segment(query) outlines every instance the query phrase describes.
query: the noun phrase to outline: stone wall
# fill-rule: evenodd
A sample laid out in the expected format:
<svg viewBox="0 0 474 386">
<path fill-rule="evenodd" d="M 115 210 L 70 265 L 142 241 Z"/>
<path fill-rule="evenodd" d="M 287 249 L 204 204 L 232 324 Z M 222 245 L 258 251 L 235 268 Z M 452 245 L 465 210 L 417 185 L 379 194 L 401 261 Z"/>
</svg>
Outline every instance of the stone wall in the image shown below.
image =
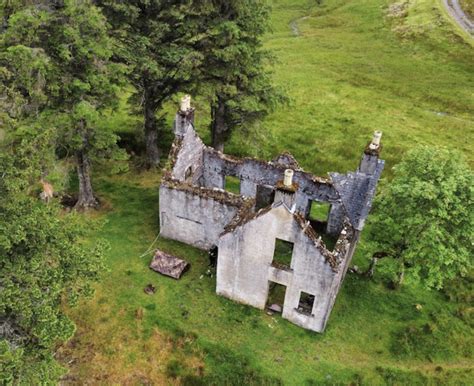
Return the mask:
<svg viewBox="0 0 474 386">
<path fill-rule="evenodd" d="M 230 222 L 244 202 L 240 197 L 225 192 L 163 182 L 160 187 L 159 201 L 160 213 L 160 235 L 169 238 L 180 241 L 198 248 L 207 250 L 213 245 L 217 245 L 219 236 L 223 231 L 225 226 Z"/>
<path fill-rule="evenodd" d="M 187 180 L 193 184 L 197 184 L 202 176 L 203 174 L 203 152 L 205 147 L 201 140 L 197 135 L 194 130 L 188 130 L 183 136 L 175 141 L 175 146 L 178 146 L 177 152 L 173 167 L 171 171 L 171 178 L 183 182 Z"/>
<path fill-rule="evenodd" d="M 309 237 L 287 207 L 280 205 L 262 213 L 244 224 L 222 235 L 219 242 L 219 250 L 217 270 L 217 293 L 239 302 L 263 309 L 267 301 L 270 281 L 286 286 L 286 292 L 282 315 L 286 319 L 305 328 L 319 332 L 323 331 L 333 305 L 336 294 L 350 258 L 349 253 L 353 234 L 344 233 L 336 245 L 336 253 L 331 255 L 317 239 Z M 281 269 L 272 265 L 276 238 L 294 243 L 292 259 L 290 269 Z M 310 316 L 297 311 L 300 298 L 301 290 L 316 297 Z M 329 259 L 333 259 L 331 264 Z"/>
<path fill-rule="evenodd" d="M 207 187 L 214 187 L 224 189 L 225 176 L 234 176 L 240 178 L 240 193 L 245 196 L 255 198 L 257 191 L 257 186 L 263 186 L 273 188 L 283 180 L 284 171 L 289 165 L 282 163 L 266 162 L 250 158 L 235 158 L 206 147 L 203 158 L 203 185 Z M 341 231 L 344 212 L 339 195 L 330 180 L 314 176 L 297 168 L 294 172 L 293 180 L 297 188 L 295 202 L 297 210 L 303 213 L 309 212 L 310 201 L 327 202 L 336 208 L 330 212 L 328 220 L 332 227 L 328 228 L 329 233 L 337 235 Z"/>
</svg>

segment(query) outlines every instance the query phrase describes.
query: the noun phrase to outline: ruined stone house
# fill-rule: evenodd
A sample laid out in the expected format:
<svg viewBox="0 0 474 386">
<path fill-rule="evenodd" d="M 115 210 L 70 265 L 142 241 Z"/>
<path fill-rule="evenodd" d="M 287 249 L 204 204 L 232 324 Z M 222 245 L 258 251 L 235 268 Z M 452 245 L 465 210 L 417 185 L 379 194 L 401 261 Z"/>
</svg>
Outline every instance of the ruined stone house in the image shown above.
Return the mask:
<svg viewBox="0 0 474 386">
<path fill-rule="evenodd" d="M 160 235 L 206 250 L 214 246 L 218 247 L 216 291 L 219 295 L 262 309 L 269 305 L 282 313 L 282 317 L 302 327 L 319 332 L 323 331 L 369 212 L 377 183 L 385 162 L 379 159 L 381 133 L 376 132 L 373 141 L 365 148 L 358 170 L 346 174 L 330 173 L 328 178 L 317 177 L 303 170 L 289 153 L 284 153 L 269 162 L 248 158 L 238 158 L 223 154 L 203 144 L 193 128 L 194 111 L 189 104 L 189 100 L 185 100 L 176 116 L 174 127 L 175 138 L 160 188 Z M 233 177 L 232 185 L 239 187 L 239 194 L 225 190 Z"/>
</svg>

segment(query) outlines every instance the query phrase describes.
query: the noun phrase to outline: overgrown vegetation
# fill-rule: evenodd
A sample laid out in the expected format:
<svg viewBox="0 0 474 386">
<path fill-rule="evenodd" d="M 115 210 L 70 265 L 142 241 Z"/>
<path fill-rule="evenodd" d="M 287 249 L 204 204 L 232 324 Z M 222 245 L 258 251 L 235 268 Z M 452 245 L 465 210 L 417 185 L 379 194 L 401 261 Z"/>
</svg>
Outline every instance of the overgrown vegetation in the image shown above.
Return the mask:
<svg viewBox="0 0 474 386">
<path fill-rule="evenodd" d="M 472 258 L 474 251 L 470 238 L 474 232 L 474 191 L 474 175 L 458 152 L 441 148 L 419 147 L 411 150 L 395 168 L 395 175 L 389 186 L 380 194 L 374 214 L 370 220 L 372 224 L 370 237 L 376 244 L 377 252 L 375 256 L 384 257 L 381 268 L 388 272 L 395 286 L 401 286 L 404 280 L 414 283 L 421 283 L 428 288 L 442 288 L 447 281 L 464 277 L 473 269 Z"/>
<path fill-rule="evenodd" d="M 84 241 L 85 236 L 90 236 L 92 223 L 87 224 L 75 214 L 62 215 L 58 204 L 46 205 L 29 193 L 30 182 L 38 179 L 38 163 L 41 159 L 39 150 L 48 136 L 25 137 L 7 148 L 3 146 L 0 158 L 0 168 L 2 175 L 0 182 L 0 368 L 0 384 L 55 384 L 67 370 L 55 360 L 56 347 L 74 335 L 75 325 L 64 313 L 64 306 L 76 304 L 79 298 L 92 294 L 91 282 L 98 280 L 100 272 L 104 269 L 103 258 L 105 243 L 98 240 L 92 245 Z"/>
<path fill-rule="evenodd" d="M 304 330 L 276 316 L 216 296 L 214 273 L 209 267 L 207 253 L 173 241 L 158 238 L 158 188 L 160 172 L 144 172 L 134 168 L 130 172 L 110 177 L 110 165 L 98 165 L 94 185 L 103 205 L 98 215 L 105 225 L 87 240 L 94 245 L 98 239 L 106 239 L 112 248 L 105 254 L 110 271 L 96 287 L 96 296 L 73 309 L 54 291 L 54 316 L 61 315 L 60 304 L 77 326 L 76 335 L 66 344 L 62 345 L 56 357 L 71 370 L 63 379 L 64 383 L 140 384 L 164 383 L 203 384 L 439 384 L 468 385 L 472 379 L 472 276 L 448 282 L 443 293 L 427 289 L 415 280 L 397 291 L 387 289 L 385 276 L 375 274 L 374 280 L 348 272 L 325 333 L 317 334 Z M 277 56 L 274 84 L 287 89 L 292 101 L 290 106 L 283 106 L 251 130 L 234 132 L 225 150 L 238 155 L 257 155 L 268 159 L 286 149 L 292 152 L 306 169 L 322 174 L 329 170 L 355 170 L 360 154 L 375 129 L 384 131 L 382 156 L 387 160 L 386 179 L 393 177 L 392 166 L 399 162 L 404 153 L 418 144 L 439 145 L 460 150 L 472 165 L 472 64 L 474 57 L 472 45 L 454 33 L 437 6 L 428 1 L 410 2 L 400 15 L 389 15 L 391 0 L 337 1 L 274 0 L 271 18 L 273 33 L 267 35 L 264 46 Z M 56 379 L 63 371 L 53 364 L 51 351 L 74 330 L 69 324 L 43 346 L 28 346 L 48 356 L 21 363 L 24 353 L 3 342 L 0 348 L 1 373 L 7 382 L 24 372 L 35 384 Z M 143 139 L 134 136 L 141 121 L 126 102 L 135 89 L 125 89 L 117 112 L 109 109 L 97 127 L 121 133 L 121 145 L 133 156 L 143 145 Z M 191 262 L 191 270 L 178 282 L 148 270 L 150 256 L 144 252 L 148 247 L 166 250 Z M 73 224 L 62 223 L 55 207 L 41 206 L 31 192 L 21 210 L 21 219 L 30 219 L 35 206 L 59 219 L 53 234 L 65 235 Z M 205 96 L 196 99 L 198 132 L 210 143 L 210 107 Z M 353 262 L 364 269 L 375 249 L 366 239 L 370 228 L 366 229 Z M 164 103 L 162 123 L 170 128 L 176 105 Z M 157 47 L 171 65 L 176 65 L 175 47 Z M 74 232 L 65 245 L 76 251 L 81 233 Z M 172 133 L 162 130 L 162 145 L 170 145 Z M 32 233 L 48 237 L 49 228 L 34 227 Z M 150 296 L 142 290 L 152 282 L 157 292 Z M 92 280 L 101 266 L 92 262 L 90 275 Z M 73 275 L 81 259 L 69 261 Z M 47 265 L 34 272 L 56 272 Z M 33 255 L 42 263 L 48 253 Z M 45 155 L 54 159 L 54 154 L 39 152 L 35 156 Z M 38 246 L 48 248 L 50 243 L 43 240 Z M 67 290 L 71 282 L 61 282 Z M 98 256 L 88 252 L 87 258 Z"/>
<path fill-rule="evenodd" d="M 460 0 L 460 3 L 461 7 L 466 14 L 472 19 L 470 20 L 474 20 L 474 4 L 472 1 L 468 0 Z"/>
</svg>

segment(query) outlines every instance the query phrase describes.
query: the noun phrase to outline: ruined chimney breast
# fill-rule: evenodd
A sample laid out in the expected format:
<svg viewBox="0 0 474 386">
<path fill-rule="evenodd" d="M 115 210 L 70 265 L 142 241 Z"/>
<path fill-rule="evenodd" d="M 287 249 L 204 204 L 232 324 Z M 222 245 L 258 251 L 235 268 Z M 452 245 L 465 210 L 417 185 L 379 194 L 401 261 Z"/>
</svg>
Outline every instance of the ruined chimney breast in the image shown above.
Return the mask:
<svg viewBox="0 0 474 386">
<path fill-rule="evenodd" d="M 193 126 L 194 120 L 194 108 L 191 107 L 191 99 L 190 95 L 186 95 L 181 98 L 179 109 L 176 115 L 174 123 L 174 132 L 177 137 L 183 137 L 188 130 L 188 128 Z"/>
<path fill-rule="evenodd" d="M 374 174 L 378 165 L 379 155 L 382 147 L 381 143 L 382 131 L 375 131 L 372 139 L 365 149 L 359 167 L 359 172 L 369 174 Z"/>
</svg>

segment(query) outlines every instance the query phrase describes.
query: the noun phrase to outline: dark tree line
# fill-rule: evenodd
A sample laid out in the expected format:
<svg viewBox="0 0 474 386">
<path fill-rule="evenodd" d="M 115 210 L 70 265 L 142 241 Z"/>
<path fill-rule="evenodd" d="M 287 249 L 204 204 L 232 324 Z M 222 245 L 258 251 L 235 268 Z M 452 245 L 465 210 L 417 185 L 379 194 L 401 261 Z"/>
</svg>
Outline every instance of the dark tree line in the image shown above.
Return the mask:
<svg viewBox="0 0 474 386">
<path fill-rule="evenodd" d="M 284 97 L 272 86 L 267 68 L 271 56 L 261 48 L 261 39 L 268 26 L 269 11 L 264 1 L 170 0 L 119 1 L 97 0 L 0 0 L 0 303 L 0 383 L 48 384 L 57 382 L 64 371 L 54 359 L 54 349 L 74 333 L 74 325 L 62 312 L 62 305 L 74 303 L 78 297 L 90 293 L 90 281 L 97 280 L 103 267 L 102 244 L 90 249 L 82 241 L 88 228 L 75 213 L 64 214 L 55 199 L 46 206 L 38 200 L 37 183 L 45 179 L 60 157 L 74 165 L 78 179 L 78 198 L 75 209 L 87 209 L 98 205 L 92 182 L 93 165 L 106 160 L 126 160 L 127 156 L 117 145 L 118 137 L 101 126 L 106 112 L 117 107 L 119 96 L 125 87 L 134 86 L 131 102 L 142 114 L 148 167 L 157 167 L 162 155 L 162 137 L 164 129 L 157 118 L 162 112 L 164 104 L 179 92 L 191 93 L 209 101 L 212 113 L 212 144 L 221 151 L 232 130 L 243 128 L 266 115 Z"/>
<path fill-rule="evenodd" d="M 102 7 L 112 26 L 112 33 L 118 45 L 115 57 L 130 68 L 128 79 L 136 89 L 132 99 L 143 115 L 147 162 L 149 168 L 159 164 L 161 154 L 160 139 L 163 130 L 156 117 L 163 108 L 163 104 L 178 92 L 192 92 L 207 96 L 212 110 L 211 122 L 212 145 L 222 151 L 224 143 L 233 129 L 249 125 L 266 115 L 276 103 L 285 99 L 272 85 L 266 66 L 271 56 L 262 49 L 261 37 L 268 30 L 269 9 L 264 1 L 233 0 L 229 1 L 192 0 L 183 2 L 174 0 L 136 1 L 121 2 L 105 0 L 99 0 L 98 4 Z"/>
<path fill-rule="evenodd" d="M 75 163 L 79 182 L 77 209 L 85 209 L 98 206 L 92 184 L 92 164 L 105 159 L 124 159 L 126 155 L 117 148 L 117 136 L 100 128 L 99 124 L 105 110 L 116 107 L 118 94 L 127 83 L 133 86 L 132 105 L 142 113 L 147 167 L 158 167 L 162 153 L 162 140 L 164 129 L 157 118 L 162 113 L 163 105 L 179 92 L 189 92 L 200 95 L 210 101 L 212 144 L 220 151 L 234 129 L 245 128 L 264 116 L 278 103 L 285 99 L 272 85 L 267 66 L 272 58 L 262 47 L 261 39 L 268 27 L 269 10 L 264 1 L 177 1 L 173 0 L 133 1 L 111 1 L 105 0 L 76 2 L 44 0 L 34 1 L 4 2 L 2 9 L 3 28 L 0 41 L 1 53 L 2 103 L 13 127 L 20 122 L 43 119 L 45 125 L 55 132 L 58 146 L 65 147 Z"/>
</svg>

